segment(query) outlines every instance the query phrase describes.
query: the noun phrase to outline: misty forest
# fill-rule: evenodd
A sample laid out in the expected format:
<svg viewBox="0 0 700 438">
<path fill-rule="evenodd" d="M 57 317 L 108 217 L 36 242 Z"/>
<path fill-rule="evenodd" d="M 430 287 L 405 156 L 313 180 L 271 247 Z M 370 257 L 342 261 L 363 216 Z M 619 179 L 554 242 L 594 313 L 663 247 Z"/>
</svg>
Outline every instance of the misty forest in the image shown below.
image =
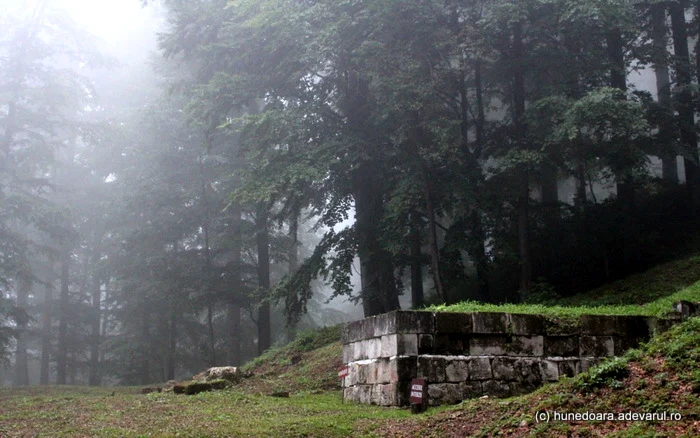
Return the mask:
<svg viewBox="0 0 700 438">
<path fill-rule="evenodd" d="M 553 302 L 644 270 L 697 248 L 700 181 L 696 117 L 700 109 L 700 2 L 668 0 L 183 0 L 91 2 L 76 0 L 0 0 L 0 385 L 141 385 L 181 378 L 212 366 L 241 365 L 276 345 L 288 343 L 297 332 L 403 309 L 470 301 L 499 304 Z"/>
</svg>

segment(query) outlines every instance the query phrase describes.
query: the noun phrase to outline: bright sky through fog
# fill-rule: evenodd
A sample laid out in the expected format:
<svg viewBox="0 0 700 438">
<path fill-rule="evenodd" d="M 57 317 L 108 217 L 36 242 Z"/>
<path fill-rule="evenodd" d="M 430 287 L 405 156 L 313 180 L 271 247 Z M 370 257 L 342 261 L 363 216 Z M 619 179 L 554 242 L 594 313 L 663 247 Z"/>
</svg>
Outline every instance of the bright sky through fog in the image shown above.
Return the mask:
<svg viewBox="0 0 700 438">
<path fill-rule="evenodd" d="M 140 0 L 52 0 L 69 11 L 78 24 L 91 33 L 104 40 L 111 45 L 127 42 L 134 33 L 138 33 L 150 19 L 151 11 L 141 6 Z"/>
</svg>

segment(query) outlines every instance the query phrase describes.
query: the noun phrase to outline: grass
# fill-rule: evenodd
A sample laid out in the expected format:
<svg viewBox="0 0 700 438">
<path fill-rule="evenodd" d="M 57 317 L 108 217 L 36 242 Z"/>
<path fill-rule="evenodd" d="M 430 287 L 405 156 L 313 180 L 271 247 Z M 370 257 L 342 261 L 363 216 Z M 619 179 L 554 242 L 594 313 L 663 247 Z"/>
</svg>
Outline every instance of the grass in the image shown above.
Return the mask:
<svg viewBox="0 0 700 438">
<path fill-rule="evenodd" d="M 411 415 L 407 410 L 343 403 L 336 373 L 341 363 L 340 326 L 300 334 L 290 345 L 272 349 L 243 368 L 254 375 L 231 389 L 188 396 L 165 393 L 139 394 L 139 388 L 35 387 L 27 388 L 0 388 L 0 437 L 226 437 L 233 436 L 334 437 L 347 436 L 370 437 L 531 436 L 692 437 L 700 435 L 700 319 L 693 318 L 621 358 L 614 358 L 576 377 L 548 385 L 531 394 L 506 400 L 480 399 L 466 401 L 456 406 L 436 408 L 420 415 Z M 538 313 L 555 318 L 575 318 L 583 314 L 615 314 L 664 315 L 676 300 L 700 301 L 700 258 L 694 257 L 660 266 L 647 273 L 560 301 L 557 306 L 511 304 L 499 306 L 472 303 L 435 307 L 430 310 Z M 683 421 L 611 421 L 588 422 L 554 421 L 542 424 L 535 421 L 536 412 L 680 412 L 683 416 Z M 274 391 L 290 391 L 290 398 L 270 397 Z M 630 301 L 637 305 L 619 305 Z"/>
<path fill-rule="evenodd" d="M 671 311 L 673 302 L 683 300 L 700 303 L 700 256 L 693 256 L 688 258 L 666 263 L 641 274 L 634 275 L 588 292 L 567 298 L 553 299 L 544 304 L 487 304 L 469 301 L 448 305 L 432 306 L 424 309 L 430 311 L 459 312 L 500 312 L 543 315 L 547 317 L 575 319 L 585 314 L 602 315 L 628 315 L 663 316 Z"/>
<path fill-rule="evenodd" d="M 405 418 L 410 415 L 406 410 L 381 408 L 373 406 L 343 404 L 338 390 L 319 394 L 297 393 L 288 398 L 278 398 L 248 393 L 242 389 L 204 393 L 193 396 L 180 396 L 157 393 L 140 396 L 134 388 L 123 390 L 111 397 L 112 388 L 100 388 L 88 391 L 65 387 L 33 389 L 33 395 L 19 395 L 12 389 L 0 389 L 0 437 L 32 436 L 46 437 L 104 436 L 109 437 L 137 437 L 148 436 L 163 437 L 296 436 L 341 437 L 352 433 L 362 437 L 369 434 L 378 420 Z"/>
</svg>

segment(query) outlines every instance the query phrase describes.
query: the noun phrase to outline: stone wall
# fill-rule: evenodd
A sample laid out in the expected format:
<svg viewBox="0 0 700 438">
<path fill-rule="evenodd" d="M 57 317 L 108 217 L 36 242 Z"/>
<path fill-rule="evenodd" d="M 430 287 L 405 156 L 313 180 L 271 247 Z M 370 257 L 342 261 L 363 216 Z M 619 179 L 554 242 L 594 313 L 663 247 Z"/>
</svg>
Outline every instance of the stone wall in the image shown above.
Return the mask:
<svg viewBox="0 0 700 438">
<path fill-rule="evenodd" d="M 503 397 L 530 392 L 544 383 L 557 380 L 562 376 L 574 376 L 607 357 L 618 355 L 646 340 L 655 332 L 664 331 L 683 316 L 680 312 L 676 318 L 662 319 L 639 316 L 584 316 L 575 323 L 565 323 L 535 315 L 496 313 L 437 313 L 413 311 L 396 311 L 347 324 L 342 332 L 343 362 L 348 365 L 349 374 L 343 378 L 344 400 L 388 406 L 408 405 L 409 384 L 414 377 L 426 378 L 429 405 L 449 404 L 484 395 Z"/>
</svg>

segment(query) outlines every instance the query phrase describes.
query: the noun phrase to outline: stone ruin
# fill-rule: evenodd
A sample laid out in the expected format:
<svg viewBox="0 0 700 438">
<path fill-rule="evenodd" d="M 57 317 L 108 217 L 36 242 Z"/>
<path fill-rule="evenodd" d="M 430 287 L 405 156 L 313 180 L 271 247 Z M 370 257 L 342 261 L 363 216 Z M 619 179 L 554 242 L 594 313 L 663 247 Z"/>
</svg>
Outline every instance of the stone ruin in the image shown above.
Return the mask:
<svg viewBox="0 0 700 438">
<path fill-rule="evenodd" d="M 348 367 L 348 375 L 342 379 L 344 400 L 384 406 L 405 406 L 409 404 L 410 383 L 413 378 L 425 378 L 429 405 L 451 404 L 479 396 L 504 397 L 530 392 L 547 382 L 553 382 L 564 376 L 572 377 L 608 357 L 619 355 L 647 340 L 656 332 L 665 331 L 676 322 L 696 312 L 696 307 L 688 302 L 684 308 L 692 307 L 692 312 L 678 312 L 675 317 L 664 319 L 641 316 L 583 316 L 578 324 L 565 324 L 537 315 L 498 313 L 436 313 L 421 311 L 396 311 L 346 324 L 342 333 L 343 361 Z"/>
</svg>

